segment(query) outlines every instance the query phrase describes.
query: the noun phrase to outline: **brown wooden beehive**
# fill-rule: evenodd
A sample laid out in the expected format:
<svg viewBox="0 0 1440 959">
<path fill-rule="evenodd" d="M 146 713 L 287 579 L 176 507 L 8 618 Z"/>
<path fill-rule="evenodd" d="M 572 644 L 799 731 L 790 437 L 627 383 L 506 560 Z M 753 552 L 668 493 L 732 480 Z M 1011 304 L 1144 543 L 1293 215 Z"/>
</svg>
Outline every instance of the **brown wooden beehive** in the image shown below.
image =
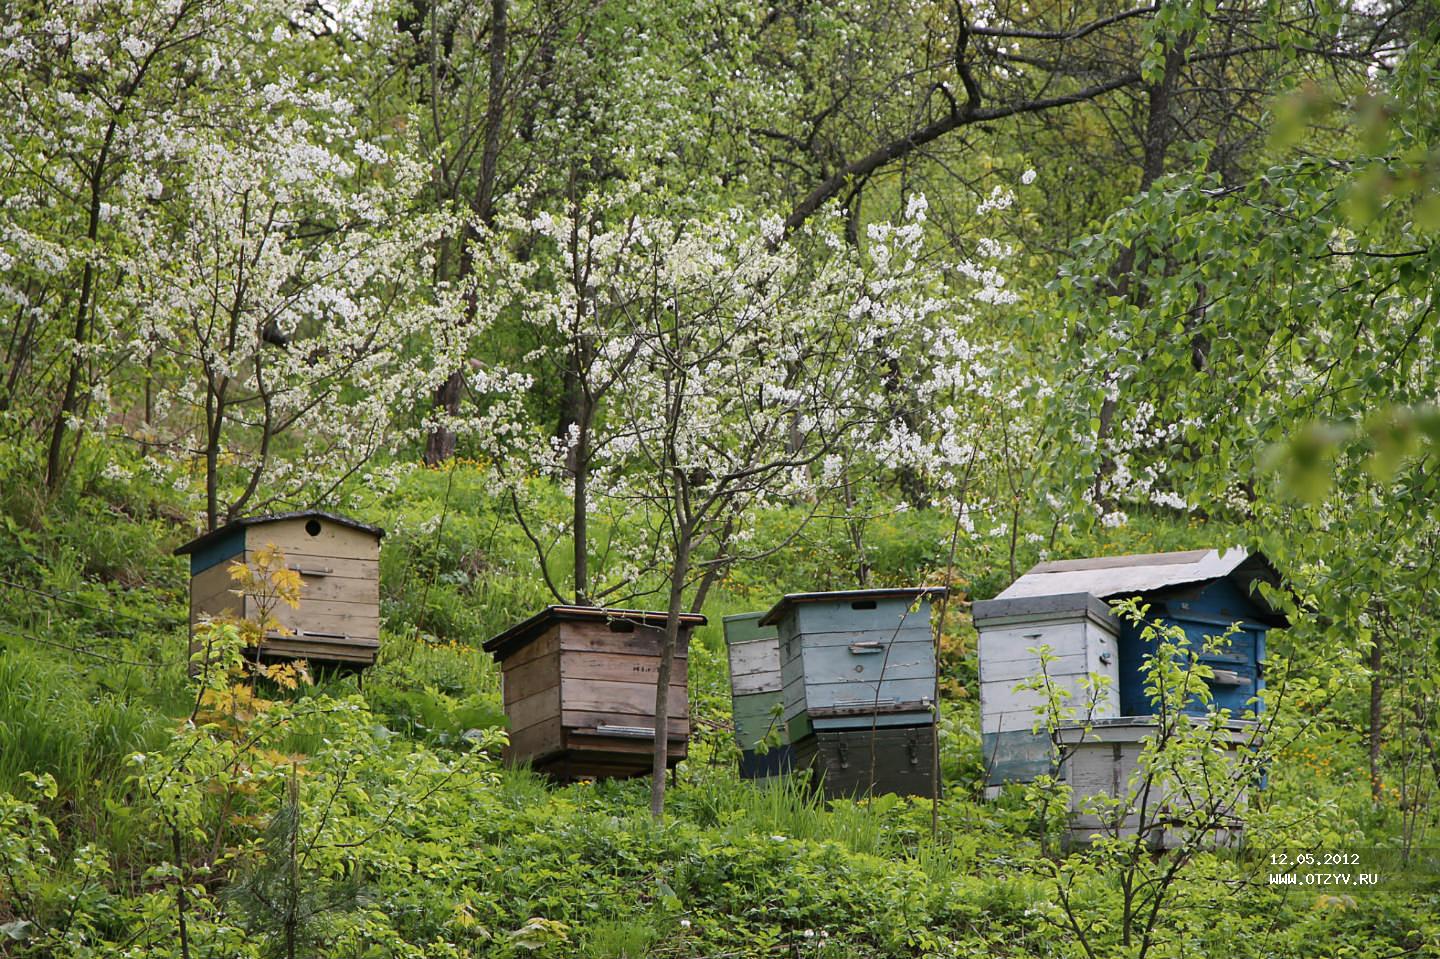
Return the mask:
<svg viewBox="0 0 1440 959">
<path fill-rule="evenodd" d="M 551 606 L 483 644 L 501 664 L 505 711 L 510 723 L 510 744 L 505 753 L 508 764 L 527 764 L 558 779 L 633 777 L 648 774 L 652 768 L 657 677 L 666 613 L 570 606 Z M 707 622 L 703 615 L 683 614 L 670 683 L 668 733 L 670 766 L 685 758 L 689 731 L 687 680 L 688 644 L 692 629 Z"/>
<path fill-rule="evenodd" d="M 180 546 L 175 553 L 190 556 L 192 652 L 195 629 L 204 619 L 227 614 L 251 619 L 258 613 L 256 597 L 236 595 L 230 568 L 236 562 L 253 563 L 255 552 L 270 544 L 283 551 L 287 568 L 297 571 L 303 584 L 298 609 L 279 602 L 271 615 L 292 634 L 269 633 L 259 648 L 246 650 L 248 656 L 261 661 L 304 659 L 316 664 L 358 669 L 374 664 L 379 646 L 379 548 L 383 530 L 348 518 L 314 510 L 240 519 Z"/>
</svg>

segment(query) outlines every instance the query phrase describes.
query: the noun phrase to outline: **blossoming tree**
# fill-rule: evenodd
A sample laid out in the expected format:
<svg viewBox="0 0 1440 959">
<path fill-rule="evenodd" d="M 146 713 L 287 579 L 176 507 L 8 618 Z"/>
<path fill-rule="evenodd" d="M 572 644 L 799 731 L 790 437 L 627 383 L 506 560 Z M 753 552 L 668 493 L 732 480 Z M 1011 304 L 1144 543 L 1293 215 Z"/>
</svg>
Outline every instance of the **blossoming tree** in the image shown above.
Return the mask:
<svg viewBox="0 0 1440 959">
<path fill-rule="evenodd" d="M 199 136 L 189 145 L 185 166 L 134 226 L 135 252 L 128 260 L 129 292 L 140 320 L 135 351 L 150 356 L 152 372 L 166 383 L 158 413 L 184 435 L 197 420 L 195 448 L 204 460 L 206 521 L 210 527 L 273 500 L 320 500 L 385 441 L 392 412 L 414 406 L 430 387 L 435 354 L 445 354 L 447 344 L 428 339 L 424 358 L 415 349 L 440 312 L 457 308 L 452 294 L 431 302 L 423 293 L 429 244 L 445 225 L 445 216 L 414 217 L 405 207 L 422 182 L 422 168 L 358 138 L 346 104 L 287 85 L 272 85 L 262 93 L 269 112 L 295 111 L 291 119 L 270 118 L 222 139 Z M 286 457 L 275 456 L 281 435 L 293 435 Z"/>
<path fill-rule="evenodd" d="M 621 588 L 664 595 L 668 616 L 657 689 L 668 689 L 682 610 L 702 600 L 707 574 L 753 555 L 750 522 L 757 511 L 782 504 L 807 503 L 789 533 L 792 539 L 840 486 L 847 462 L 917 465 L 941 477 L 964 460 L 957 437 L 969 421 L 966 409 L 989 374 L 974 375 L 977 344 L 969 312 L 956 306 L 955 291 L 962 287 L 981 300 L 1005 300 L 993 268 L 970 261 L 948 269 L 923 254 L 924 200 L 912 202 L 904 223 L 874 226 L 862 250 L 823 225 L 782 240 L 778 220 L 758 222 L 737 210 L 704 219 L 634 213 L 632 197 L 506 224 L 533 257 L 513 274 L 517 313 L 570 347 L 548 355 L 579 372 L 588 414 L 558 441 L 539 423 L 480 431 L 506 479 L 517 517 L 525 522 L 528 478 L 536 472 L 569 477 L 573 525 L 555 532 L 552 543 L 569 536 L 576 556 L 576 596 L 584 602 L 612 595 Z M 592 590 L 586 564 L 588 515 L 597 508 L 627 518 L 626 560 L 607 572 L 614 580 Z M 899 418 L 885 379 L 890 360 L 904 354 L 925 419 Z M 663 813 L 666 736 L 656 733 L 652 811 Z M 526 524 L 557 597 L 563 596 L 548 571 L 548 546 L 530 523 Z M 657 694 L 656 729 L 664 730 L 669 702 Z"/>
</svg>

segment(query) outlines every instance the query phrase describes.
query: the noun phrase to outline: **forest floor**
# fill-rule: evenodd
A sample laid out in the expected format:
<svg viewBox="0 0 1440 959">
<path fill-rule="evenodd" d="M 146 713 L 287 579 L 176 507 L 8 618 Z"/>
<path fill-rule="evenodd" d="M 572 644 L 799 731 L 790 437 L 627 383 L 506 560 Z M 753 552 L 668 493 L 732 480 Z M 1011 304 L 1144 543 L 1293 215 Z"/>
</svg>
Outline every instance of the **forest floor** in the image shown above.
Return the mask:
<svg viewBox="0 0 1440 959">
<path fill-rule="evenodd" d="M 478 470 L 459 466 L 456 473 L 401 469 L 387 492 L 358 495 L 354 511 L 384 527 L 382 590 L 385 629 L 380 663 L 363 679 L 228 685 L 200 696 L 186 673 L 187 572 L 170 550 L 190 537 L 176 503 L 152 484 L 92 476 L 44 510 L 10 486 L 0 540 L 0 955 L 111 956 L 881 956 L 1064 956 L 1389 957 L 1440 955 L 1440 887 L 1434 876 L 1395 876 L 1371 890 L 1270 884 L 1264 848 L 1200 854 L 1155 903 L 1144 866 L 1126 930 L 1127 872 L 1119 858 L 1062 856 L 1033 797 L 1017 790 L 991 803 L 981 798 L 973 632 L 958 601 L 944 636 L 943 797 L 820 802 L 790 781 L 766 785 L 737 778 L 721 615 L 763 608 L 783 592 L 846 585 L 844 531 L 818 527 L 784 556 L 732 573 L 714 590 L 690 652 L 693 739 L 660 824 L 649 818 L 647 780 L 557 786 L 497 763 L 503 721 L 497 669 L 478 644 L 547 601 L 529 545 L 509 525 Z M 1412 821 L 1371 808 L 1363 745 L 1352 731 L 1327 723 L 1291 747 L 1251 812 L 1256 841 L 1295 853 L 1394 848 Z M 914 510 L 873 525 L 870 544 L 875 583 L 912 584 L 944 576 L 944 518 Z M 1068 545 L 1112 552 L 1212 543 L 1224 530 L 1154 524 L 1129 531 L 1129 540 Z M 958 585 L 981 598 L 1005 585 L 1013 558 L 1002 544 L 967 558 Z"/>
</svg>

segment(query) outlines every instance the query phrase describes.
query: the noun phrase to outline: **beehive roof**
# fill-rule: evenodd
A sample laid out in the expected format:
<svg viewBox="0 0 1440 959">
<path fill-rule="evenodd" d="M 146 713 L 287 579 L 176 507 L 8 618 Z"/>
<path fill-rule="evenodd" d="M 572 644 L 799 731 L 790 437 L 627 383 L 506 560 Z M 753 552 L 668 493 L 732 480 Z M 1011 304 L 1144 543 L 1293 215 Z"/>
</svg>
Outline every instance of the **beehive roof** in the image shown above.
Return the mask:
<svg viewBox="0 0 1440 959">
<path fill-rule="evenodd" d="M 263 515 L 238 519 L 200 536 L 175 549 L 173 555 L 184 555 L 192 553 L 240 529 L 281 521 L 312 518 L 323 519 L 351 528 L 372 534 L 379 538 L 384 536 L 384 529 L 351 518 L 319 510 L 303 510 L 290 512 Z"/>
<path fill-rule="evenodd" d="M 889 599 L 896 598 L 914 599 L 922 596 L 937 598 L 943 597 L 949 591 L 944 586 L 923 586 L 917 587 L 864 589 L 824 592 L 808 592 L 787 594 L 769 610 L 761 620 L 760 625 L 765 626 L 777 624 L 785 609 L 791 606 L 810 603 Z"/>
<path fill-rule="evenodd" d="M 1000 600 L 1082 593 L 1087 593 L 1101 599 L 1115 599 L 1229 579 L 1261 610 L 1263 619 L 1275 625 L 1288 625 L 1285 615 L 1253 587 L 1262 581 L 1278 588 L 1281 584 L 1280 574 L 1262 553 L 1250 554 L 1239 546 L 1222 550 L 1216 549 L 1101 557 L 1042 563 L 1029 570 L 995 598 Z"/>
<path fill-rule="evenodd" d="M 533 640 L 557 621 L 572 620 L 624 621 L 650 626 L 663 626 L 669 616 L 666 612 L 569 605 L 552 605 L 485 642 L 482 648 L 501 661 Z M 682 613 L 679 620 L 682 626 L 704 626 L 708 621 L 704 615 L 695 613 Z"/>
</svg>

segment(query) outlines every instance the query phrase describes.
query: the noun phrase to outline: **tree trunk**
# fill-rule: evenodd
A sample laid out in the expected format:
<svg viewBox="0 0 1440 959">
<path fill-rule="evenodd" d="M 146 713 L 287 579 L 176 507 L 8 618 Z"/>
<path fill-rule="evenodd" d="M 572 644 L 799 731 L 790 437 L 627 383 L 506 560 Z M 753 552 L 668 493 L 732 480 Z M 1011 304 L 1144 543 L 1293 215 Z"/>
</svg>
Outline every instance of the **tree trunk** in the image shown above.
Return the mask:
<svg viewBox="0 0 1440 959">
<path fill-rule="evenodd" d="M 58 488 L 65 472 L 63 452 L 70 419 L 78 407 L 80 378 L 84 359 L 84 348 L 87 344 L 90 304 L 95 280 L 92 253 L 88 253 L 82 273 L 81 289 L 74 328 L 74 354 L 70 359 L 65 388 L 52 430 L 47 455 L 45 480 L 47 489 L 52 492 Z M 93 244 L 98 234 L 98 212 L 99 196 L 97 185 L 91 225 L 87 235 Z"/>
<path fill-rule="evenodd" d="M 186 875 L 181 833 L 178 826 L 171 824 L 172 853 L 176 872 L 176 884 L 175 888 L 177 925 L 181 959 L 190 959 L 191 954 L 188 929 L 188 900 L 185 883 Z"/>
<path fill-rule="evenodd" d="M 704 603 L 710 590 L 727 569 L 727 563 L 714 563 L 706 568 L 693 596 L 690 605 L 690 612 L 698 614 L 703 610 Z M 728 518 L 717 539 L 716 560 L 726 557 L 730 538 L 734 532 L 735 521 L 733 516 Z"/>
<path fill-rule="evenodd" d="M 1368 734 L 1368 750 L 1369 770 L 1373 803 L 1379 804 L 1384 796 L 1380 769 L 1382 722 L 1383 715 L 1382 708 L 1383 681 L 1382 677 L 1383 653 L 1381 634 L 1377 629 L 1372 638 L 1372 647 L 1369 654 L 1370 688 Z"/>
<path fill-rule="evenodd" d="M 206 472 L 206 508 L 207 532 L 215 530 L 219 524 L 218 468 L 228 385 L 223 379 L 218 386 L 212 384 L 207 391 L 205 452 Z"/>
<path fill-rule="evenodd" d="M 504 87 L 506 80 L 505 66 L 508 49 L 508 0 L 492 0 L 489 53 L 489 77 L 484 137 L 479 176 L 472 207 L 479 221 L 486 227 L 493 225 L 501 129 L 504 118 Z M 427 465 L 436 466 L 451 459 L 456 454 L 457 436 L 447 425 L 437 424 L 427 438 L 424 459 Z M 434 401 L 436 409 L 451 417 L 459 416 L 464 380 L 463 370 L 452 372 L 435 392 Z M 468 246 L 475 241 L 474 231 L 467 226 L 462 234 L 459 275 L 463 282 L 473 273 L 473 257 Z M 478 304 L 473 294 L 467 298 L 464 322 L 466 326 L 473 324 Z"/>
<path fill-rule="evenodd" d="M 913 434 L 919 434 L 919 424 L 911 405 L 912 396 L 906 387 L 902 369 L 898 359 L 892 356 L 887 360 L 886 373 L 883 380 L 886 396 L 891 408 L 891 415 L 898 420 Z M 924 479 L 913 467 L 906 465 L 897 469 L 897 478 L 900 490 L 905 500 L 912 508 L 923 509 L 929 505 L 929 492 Z"/>
<path fill-rule="evenodd" d="M 572 450 L 574 467 L 572 504 L 573 512 L 572 529 L 575 603 L 582 606 L 590 604 L 588 592 L 588 459 L 589 431 L 587 417 L 582 414 L 581 422 L 577 426 L 576 442 Z"/>
<path fill-rule="evenodd" d="M 1138 193 L 1144 194 L 1165 171 L 1165 162 L 1175 129 L 1171 112 L 1171 104 L 1190 41 L 1189 35 L 1180 38 L 1166 52 L 1164 73 L 1158 82 L 1147 87 L 1148 98 L 1146 124 L 1142 142 L 1143 155 Z M 1102 402 L 1097 419 L 1096 451 L 1100 459 L 1092 483 L 1092 499 L 1097 506 L 1108 512 L 1115 503 L 1105 487 L 1115 468 L 1115 462 L 1104 450 L 1112 429 L 1118 399 L 1107 396 Z M 1130 296 L 1132 291 L 1130 275 L 1134 267 L 1135 251 L 1134 246 L 1127 246 L 1120 254 L 1110 272 L 1111 284 L 1120 296 Z M 1136 302 L 1142 304 L 1142 289 L 1135 291 Z"/>
<path fill-rule="evenodd" d="M 667 614 L 657 675 L 651 796 L 651 814 L 656 821 L 663 820 L 668 754 L 669 686 L 678 645 L 684 586 L 689 573 L 693 531 L 676 517 L 678 525 L 676 552 L 671 571 Z"/>
<path fill-rule="evenodd" d="M 556 439 L 567 443 L 571 429 L 578 427 L 585 421 L 585 395 L 580 350 L 572 344 L 563 375 L 563 383 L 560 408 L 554 435 Z M 571 447 L 567 453 L 565 469 L 572 476 L 578 468 L 576 447 Z"/>
<path fill-rule="evenodd" d="M 427 437 L 424 458 L 426 465 L 434 467 L 446 462 L 454 456 L 457 441 L 456 434 L 446 425 L 438 424 Z M 443 384 L 435 390 L 434 401 L 436 409 L 451 417 L 458 415 L 463 384 L 463 373 L 457 371 L 451 373 Z"/>
</svg>

